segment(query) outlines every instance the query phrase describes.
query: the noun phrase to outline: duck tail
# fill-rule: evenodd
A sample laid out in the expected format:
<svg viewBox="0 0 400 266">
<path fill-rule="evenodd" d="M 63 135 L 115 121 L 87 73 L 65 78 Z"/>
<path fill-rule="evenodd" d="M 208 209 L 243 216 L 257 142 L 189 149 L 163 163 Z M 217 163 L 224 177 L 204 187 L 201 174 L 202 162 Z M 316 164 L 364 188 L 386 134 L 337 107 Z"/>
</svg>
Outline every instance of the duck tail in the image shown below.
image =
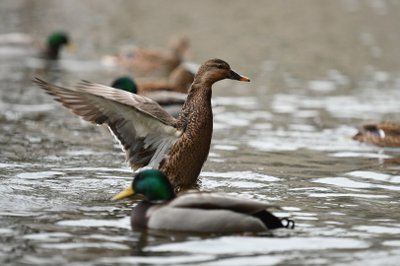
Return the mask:
<svg viewBox="0 0 400 266">
<path fill-rule="evenodd" d="M 280 220 L 283 225 L 283 227 L 290 229 L 294 229 L 295 228 L 295 224 L 294 220 L 287 218 L 281 218 Z"/>
<path fill-rule="evenodd" d="M 268 229 L 286 228 L 290 228 L 290 229 L 294 228 L 294 221 L 290 220 L 286 218 L 281 219 L 275 216 L 271 213 L 265 210 L 253 214 L 254 217 L 256 217 L 261 220 Z M 283 220 L 286 223 L 282 223 Z"/>
</svg>

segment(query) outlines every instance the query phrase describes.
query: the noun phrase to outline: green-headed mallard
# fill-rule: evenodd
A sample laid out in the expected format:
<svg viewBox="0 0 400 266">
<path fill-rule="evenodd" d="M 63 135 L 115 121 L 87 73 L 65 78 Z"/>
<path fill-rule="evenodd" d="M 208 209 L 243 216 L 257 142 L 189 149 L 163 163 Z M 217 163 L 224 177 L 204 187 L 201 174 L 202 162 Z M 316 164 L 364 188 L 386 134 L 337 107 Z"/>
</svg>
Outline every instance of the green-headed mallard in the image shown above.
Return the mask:
<svg viewBox="0 0 400 266">
<path fill-rule="evenodd" d="M 123 47 L 117 56 L 107 56 L 105 61 L 111 61 L 115 64 L 119 65 L 133 72 L 137 76 L 146 76 L 150 75 L 167 76 L 178 66 L 183 62 L 184 55 L 187 51 L 189 47 L 189 42 L 186 37 L 176 36 L 170 39 L 167 49 L 161 49 L 143 48 L 135 46 L 129 46 Z"/>
<path fill-rule="evenodd" d="M 39 49 L 38 56 L 44 59 L 53 60 L 59 59 L 60 52 L 62 48 L 66 45 L 70 45 L 71 43 L 70 39 L 67 33 L 60 31 L 56 31 L 47 36 L 47 40 L 43 42 L 39 41 L 27 34 L 22 33 L 18 33 L 0 34 L 0 45 L 6 45 L 16 47 L 24 47 L 30 51 L 31 47 Z"/>
<path fill-rule="evenodd" d="M 380 146 L 393 147 L 400 147 L 400 123 L 382 122 L 383 123 L 371 124 L 367 124 L 363 125 L 359 128 L 359 132 L 353 137 L 353 139 L 361 142 L 365 142 L 373 144 Z"/>
<path fill-rule="evenodd" d="M 258 201 L 229 196 L 224 194 L 201 192 L 190 192 L 182 193 L 176 196 L 173 188 L 164 174 L 157 170 L 151 169 L 147 169 L 136 174 L 131 185 L 125 190 L 113 197 L 113 201 L 137 194 L 144 195 L 144 200 L 137 204 L 132 210 L 131 221 L 132 228 L 139 227 L 160 230 L 165 230 L 204 233 L 217 233 L 221 234 L 226 233 L 261 232 L 271 229 L 286 227 L 294 228 L 294 222 L 285 218 L 281 220 L 266 210 L 272 208 L 277 208 L 277 206 Z M 282 220 L 286 220 L 286 225 L 282 224 Z"/>
<path fill-rule="evenodd" d="M 171 86 L 164 83 L 164 87 L 162 82 L 157 83 L 151 82 L 137 84 L 133 79 L 127 76 L 116 78 L 111 85 L 112 87 L 121 89 L 132 93 L 141 95 L 149 98 L 155 101 L 159 104 L 170 114 L 175 117 L 178 116 L 184 103 L 186 99 L 187 94 L 177 92 L 167 89 Z M 146 86 L 146 88 L 153 88 L 146 91 L 142 90 L 143 86 Z"/>
<path fill-rule="evenodd" d="M 36 78 L 34 82 L 53 96 L 72 112 L 93 123 L 107 125 L 121 144 L 126 153 L 127 160 L 132 169 L 136 170 L 142 167 L 148 166 L 155 169 L 159 169 L 167 176 L 174 187 L 190 187 L 194 185 L 204 163 L 208 156 L 213 129 L 213 116 L 211 104 L 212 86 L 215 82 L 225 79 L 229 79 L 241 81 L 251 81 L 247 78 L 242 76 L 231 70 L 229 64 L 220 59 L 211 59 L 202 64 L 196 75 L 180 114 L 176 119 L 169 114 L 154 101 L 148 98 L 117 89 L 85 81 L 73 88 L 66 88 L 53 85 Z"/>
<path fill-rule="evenodd" d="M 46 59 L 53 60 L 55 60 L 59 58 L 60 51 L 62 47 L 71 43 L 68 34 L 64 32 L 54 32 L 48 36 L 46 46 L 42 52 L 41 52 L 40 56 Z"/>
</svg>

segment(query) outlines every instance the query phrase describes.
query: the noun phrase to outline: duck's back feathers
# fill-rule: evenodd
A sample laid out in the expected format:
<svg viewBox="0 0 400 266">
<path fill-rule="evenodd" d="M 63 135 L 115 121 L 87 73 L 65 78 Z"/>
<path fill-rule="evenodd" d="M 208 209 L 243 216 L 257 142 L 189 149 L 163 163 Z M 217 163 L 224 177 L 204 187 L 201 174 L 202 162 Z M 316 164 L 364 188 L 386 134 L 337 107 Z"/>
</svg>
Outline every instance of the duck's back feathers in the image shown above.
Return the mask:
<svg viewBox="0 0 400 266">
<path fill-rule="evenodd" d="M 158 165 L 170 148 L 175 142 L 181 133 L 175 127 L 176 120 L 151 99 L 106 86 L 85 81 L 73 88 L 65 88 L 53 85 L 39 79 L 33 81 L 74 113 L 86 120 L 98 124 L 106 124 L 125 150 L 127 161 L 134 170 L 147 165 L 158 167 Z"/>
<path fill-rule="evenodd" d="M 240 199 L 222 194 L 193 192 L 195 193 L 185 193 L 180 195 L 169 203 L 161 205 L 155 205 L 149 208 L 146 214 L 148 218 L 147 225 L 151 229 L 170 230 L 188 231 L 195 232 L 217 232 L 221 233 L 238 232 L 257 232 L 275 228 L 284 227 L 279 219 L 268 212 L 267 209 L 279 207 L 272 205 L 257 201 L 245 199 Z"/>
<path fill-rule="evenodd" d="M 255 217 L 244 214 L 222 209 L 203 209 L 181 208 L 177 208 L 166 206 L 159 209 L 157 205 L 149 209 L 151 215 L 147 222 L 147 227 L 152 229 L 190 232 L 203 233 L 223 233 L 246 232 L 260 232 L 265 231 L 268 229 L 261 220 Z"/>
<path fill-rule="evenodd" d="M 252 214 L 260 211 L 271 208 L 279 208 L 278 206 L 274 205 L 267 204 L 263 202 L 247 199 L 231 197 L 223 194 L 212 193 L 202 192 L 204 193 L 192 192 L 194 193 L 189 192 L 180 195 L 177 198 L 170 202 L 170 206 L 182 208 L 191 208 L 212 209 L 216 209 L 221 208 L 243 213 Z"/>
<path fill-rule="evenodd" d="M 400 147 L 400 123 L 385 122 L 374 124 L 365 124 L 358 128 L 359 132 L 353 136 L 353 139 L 361 142 L 365 142 L 373 144 L 380 146 L 393 147 Z"/>
</svg>

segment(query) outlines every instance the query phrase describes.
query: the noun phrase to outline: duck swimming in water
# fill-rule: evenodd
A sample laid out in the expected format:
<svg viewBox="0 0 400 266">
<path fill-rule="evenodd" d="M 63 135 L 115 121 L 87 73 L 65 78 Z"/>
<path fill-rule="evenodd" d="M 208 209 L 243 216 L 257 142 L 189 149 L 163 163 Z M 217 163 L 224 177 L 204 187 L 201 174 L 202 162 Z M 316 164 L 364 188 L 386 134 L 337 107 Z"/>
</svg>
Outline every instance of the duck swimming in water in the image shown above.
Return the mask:
<svg viewBox="0 0 400 266">
<path fill-rule="evenodd" d="M 31 53 L 31 50 L 36 48 L 35 55 L 43 59 L 50 60 L 56 60 L 60 58 L 60 54 L 63 47 L 72 45 L 69 35 L 65 32 L 61 31 L 57 31 L 48 35 L 46 41 L 42 42 L 38 40 L 27 34 L 22 33 L 18 33 L 0 34 L 0 45 L 10 46 L 14 48 L 20 48 L 25 50 Z"/>
<path fill-rule="evenodd" d="M 144 200 L 140 202 L 133 208 L 131 216 L 131 224 L 133 229 L 138 228 L 142 228 L 199 233 L 213 233 L 224 234 L 229 233 L 262 232 L 272 229 L 280 228 L 284 227 L 289 228 L 294 228 L 294 222 L 286 218 L 280 219 L 273 215 L 268 209 L 280 207 L 262 202 L 253 200 L 239 198 L 217 193 L 197 192 L 187 192 L 175 195 L 173 188 L 164 174 L 157 170 L 151 169 L 149 170 L 144 170 L 136 174 L 131 185 L 125 190 L 113 197 L 113 200 L 119 200 L 133 195 L 140 194 L 144 196 Z"/>
</svg>

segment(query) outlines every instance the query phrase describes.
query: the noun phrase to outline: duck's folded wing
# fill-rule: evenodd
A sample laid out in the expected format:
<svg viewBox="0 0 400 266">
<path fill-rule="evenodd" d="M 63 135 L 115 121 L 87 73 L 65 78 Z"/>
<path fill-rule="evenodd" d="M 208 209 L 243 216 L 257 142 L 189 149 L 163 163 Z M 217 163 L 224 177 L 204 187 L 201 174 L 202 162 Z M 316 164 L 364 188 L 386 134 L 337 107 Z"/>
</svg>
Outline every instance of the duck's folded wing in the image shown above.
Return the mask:
<svg viewBox="0 0 400 266">
<path fill-rule="evenodd" d="M 400 125 L 399 123 L 387 122 L 383 122 L 378 124 L 377 123 L 376 127 L 384 131 L 385 133 L 385 135 L 399 136 L 400 134 Z"/>
<path fill-rule="evenodd" d="M 169 207 L 184 208 L 209 209 L 222 209 L 229 210 L 241 213 L 252 214 L 256 213 L 260 211 L 268 209 L 273 208 L 279 209 L 279 206 L 269 204 L 264 202 L 242 198 L 238 198 L 230 196 L 224 194 L 203 192 L 203 193 L 193 192 L 195 193 L 185 193 L 180 195 L 175 199 L 169 203 Z"/>
<path fill-rule="evenodd" d="M 246 232 L 259 232 L 267 230 L 268 227 L 259 219 L 248 214 L 233 211 L 225 209 L 205 209 L 183 208 L 176 208 L 169 206 L 158 208 L 156 204 L 148 210 L 145 217 L 148 217 L 147 226 L 152 229 L 175 231 L 182 231 L 200 233 L 223 233 Z"/>
<path fill-rule="evenodd" d="M 181 134 L 179 130 L 175 128 L 176 119 L 163 110 L 157 103 L 150 99 L 121 90 L 116 89 L 106 86 L 84 81 L 74 88 L 66 88 L 53 85 L 37 78 L 33 81 L 74 113 L 86 120 L 98 124 L 104 124 L 108 126 L 111 131 L 119 141 L 126 153 L 127 161 L 134 170 L 147 165 L 151 167 L 157 167 L 169 149 Z"/>
</svg>

